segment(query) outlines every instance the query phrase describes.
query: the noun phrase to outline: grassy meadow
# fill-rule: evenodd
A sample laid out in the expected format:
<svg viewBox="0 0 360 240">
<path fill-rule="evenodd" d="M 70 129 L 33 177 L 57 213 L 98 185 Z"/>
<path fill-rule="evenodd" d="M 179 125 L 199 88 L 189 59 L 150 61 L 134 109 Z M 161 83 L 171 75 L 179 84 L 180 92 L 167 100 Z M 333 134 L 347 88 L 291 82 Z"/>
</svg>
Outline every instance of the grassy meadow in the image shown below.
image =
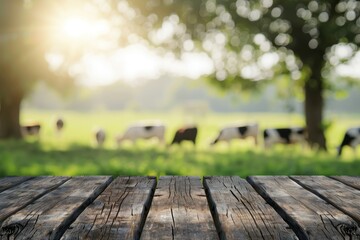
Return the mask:
<svg viewBox="0 0 360 240">
<path fill-rule="evenodd" d="M 23 110 L 21 119 L 21 123 L 40 122 L 42 126 L 40 137 L 29 137 L 21 141 L 0 141 L 0 176 L 21 175 L 148 175 L 156 176 L 165 175 L 237 175 L 244 177 L 251 175 L 316 175 L 320 174 L 329 175 L 360 175 L 360 147 L 355 155 L 351 148 L 345 148 L 341 158 L 336 158 L 336 146 L 340 144 L 345 130 L 349 127 L 359 125 L 360 115 L 332 115 L 326 116 L 330 123 L 326 133 L 328 141 L 329 153 L 318 152 L 299 146 L 288 146 L 278 145 L 271 149 L 265 151 L 262 146 L 262 133 L 260 137 L 260 145 L 255 147 L 252 139 L 244 140 L 234 140 L 230 145 L 223 143 L 210 147 L 209 144 L 216 136 L 221 127 L 237 123 L 258 122 L 262 132 L 263 128 L 272 127 L 301 126 L 305 124 L 302 116 L 294 114 L 243 113 L 229 114 L 208 113 L 204 115 L 186 114 L 180 112 L 158 113 L 116 112 L 102 111 L 87 113 L 64 111 L 59 112 L 51 111 Z M 166 123 L 166 142 L 170 142 L 177 128 L 185 124 L 196 123 L 199 128 L 196 148 L 190 142 L 185 142 L 180 146 L 160 146 L 156 140 L 140 140 L 135 144 L 126 142 L 118 148 L 115 143 L 115 136 L 122 133 L 131 123 L 148 120 L 158 120 Z M 103 127 L 108 135 L 104 147 L 100 149 L 95 146 L 94 131 L 98 127 Z M 59 137 L 55 131 L 55 118 L 61 115 L 65 122 L 64 130 Z"/>
</svg>

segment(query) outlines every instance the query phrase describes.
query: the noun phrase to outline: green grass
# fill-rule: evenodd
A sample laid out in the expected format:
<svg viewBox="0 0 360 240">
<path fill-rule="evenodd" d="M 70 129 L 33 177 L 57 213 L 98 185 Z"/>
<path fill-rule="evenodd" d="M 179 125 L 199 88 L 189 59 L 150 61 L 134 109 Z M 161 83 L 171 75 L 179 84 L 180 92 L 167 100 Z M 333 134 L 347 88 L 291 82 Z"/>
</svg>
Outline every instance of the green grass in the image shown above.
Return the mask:
<svg viewBox="0 0 360 240">
<path fill-rule="evenodd" d="M 155 176 L 166 175 L 237 175 L 244 177 L 251 175 L 289 175 L 293 174 L 304 175 L 360 175 L 360 153 L 359 148 L 356 155 L 348 148 L 344 149 L 344 156 L 337 158 L 335 148 L 340 142 L 346 127 L 359 125 L 360 116 L 328 116 L 333 122 L 327 132 L 329 153 L 318 152 L 296 146 L 276 146 L 272 149 L 265 151 L 261 146 L 255 147 L 251 139 L 247 140 L 235 140 L 229 145 L 222 143 L 211 148 L 208 143 L 214 138 L 221 127 L 228 124 L 257 121 L 262 129 L 269 127 L 278 127 L 303 124 L 302 117 L 298 115 L 278 114 L 248 114 L 244 113 L 232 114 L 208 114 L 204 116 L 189 116 L 178 112 L 166 113 L 101 112 L 89 113 L 64 112 L 60 113 L 65 120 L 65 129 L 60 137 L 56 136 L 54 129 L 54 120 L 58 113 L 29 110 L 24 110 L 21 121 L 24 123 L 35 120 L 41 122 L 42 128 L 40 139 L 29 137 L 22 141 L 0 141 L 0 176 L 19 175 L 151 175 Z M 134 122 L 147 119 L 159 119 L 167 125 L 166 139 L 169 143 L 177 127 L 187 122 L 196 122 L 199 127 L 198 145 L 194 147 L 189 143 L 185 143 L 181 146 L 166 147 L 158 145 L 157 141 L 149 141 L 141 140 L 136 144 L 126 143 L 119 148 L 115 144 L 114 138 L 118 134 L 123 132 L 127 126 Z M 100 150 L 94 146 L 93 129 L 97 126 L 101 126 L 107 131 L 108 137 L 104 147 Z"/>
</svg>

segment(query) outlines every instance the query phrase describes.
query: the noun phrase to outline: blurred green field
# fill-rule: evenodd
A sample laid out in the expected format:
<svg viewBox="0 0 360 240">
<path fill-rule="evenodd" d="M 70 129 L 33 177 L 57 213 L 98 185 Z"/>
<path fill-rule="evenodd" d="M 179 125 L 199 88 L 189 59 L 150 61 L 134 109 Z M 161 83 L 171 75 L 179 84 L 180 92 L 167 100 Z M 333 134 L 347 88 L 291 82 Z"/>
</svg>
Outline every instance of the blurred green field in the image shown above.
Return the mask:
<svg viewBox="0 0 360 240">
<path fill-rule="evenodd" d="M 305 175 L 360 175 L 360 147 L 355 155 L 351 148 L 345 148 L 342 158 L 336 158 L 336 146 L 340 144 L 345 130 L 349 127 L 360 125 L 360 115 L 327 115 L 329 126 L 326 133 L 328 141 L 329 153 L 318 152 L 299 146 L 276 146 L 272 149 L 265 151 L 262 146 L 262 137 L 260 137 L 260 146 L 255 147 L 252 139 L 246 140 L 235 140 L 229 145 L 223 142 L 210 148 L 209 143 L 215 138 L 220 128 L 229 124 L 253 122 L 258 122 L 261 130 L 268 127 L 280 127 L 305 125 L 302 116 L 294 114 L 247 113 L 225 114 L 208 113 L 204 115 L 186 114 L 180 112 L 158 113 L 117 112 L 101 111 L 87 113 L 65 111 L 58 112 L 49 111 L 23 110 L 21 122 L 26 123 L 37 121 L 42 124 L 42 128 L 40 138 L 28 137 L 22 141 L 0 141 L 0 176 L 19 175 L 148 175 L 156 176 L 165 175 L 237 175 L 243 177 L 250 175 L 288 175 L 292 174 Z M 122 132 L 132 123 L 147 120 L 160 120 L 167 125 L 166 136 L 167 144 L 171 141 L 176 129 L 185 124 L 195 123 L 199 126 L 198 145 L 194 148 L 191 143 L 185 143 L 181 146 L 160 146 L 156 140 L 140 140 L 134 145 L 128 142 L 117 148 L 114 137 Z M 107 139 L 103 148 L 99 149 L 95 146 L 93 132 L 98 126 L 106 129 Z M 55 120 L 57 116 L 62 116 L 65 121 L 65 127 L 61 137 L 57 136 L 55 132 Z"/>
</svg>

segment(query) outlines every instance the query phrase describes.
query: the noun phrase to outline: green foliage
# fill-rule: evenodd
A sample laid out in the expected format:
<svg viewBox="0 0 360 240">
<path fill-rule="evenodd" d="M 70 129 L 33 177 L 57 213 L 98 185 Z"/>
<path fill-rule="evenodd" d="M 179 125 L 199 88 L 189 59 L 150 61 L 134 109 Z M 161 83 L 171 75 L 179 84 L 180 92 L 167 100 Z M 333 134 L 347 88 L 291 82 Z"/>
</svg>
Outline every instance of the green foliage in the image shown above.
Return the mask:
<svg viewBox="0 0 360 240">
<path fill-rule="evenodd" d="M 304 0 L 300 1 L 278 0 L 239 0 L 235 1 L 221 0 L 190 1 L 174 0 L 169 2 L 168 6 L 161 8 L 161 15 L 165 12 L 178 15 L 178 17 L 186 27 L 186 35 L 200 42 L 201 48 L 208 53 L 214 63 L 214 73 L 207 77 L 216 87 L 230 91 L 238 91 L 259 90 L 258 81 L 264 82 L 275 77 L 280 74 L 287 74 L 289 81 L 298 80 L 297 87 L 304 90 L 304 110 L 307 128 L 309 129 L 309 141 L 312 146 L 317 146 L 326 151 L 326 139 L 321 126 L 322 122 L 322 114 L 324 110 L 323 96 L 326 91 L 334 91 L 334 87 L 331 81 L 325 78 L 337 73 L 332 70 L 344 62 L 348 62 L 356 53 L 360 44 L 360 2 L 353 0 Z M 351 54 L 338 61 L 326 57 L 341 43 L 351 47 Z M 140 8 L 144 14 L 155 14 L 162 0 L 150 0 L 146 6 Z M 335 77 L 345 83 L 352 77 L 339 75 Z M 183 10 L 185 6 L 177 9 L 178 4 L 189 5 L 189 11 L 184 14 Z M 154 8 L 149 2 L 156 3 Z M 295 92 L 290 91 L 290 95 L 294 96 Z M 327 69 L 329 65 L 331 61 L 331 70 Z"/>
<path fill-rule="evenodd" d="M 0 159 L 1 163 L 0 176 L 19 175 L 150 175 L 158 176 L 163 175 L 238 175 L 244 177 L 251 175 L 288 175 L 295 174 L 316 175 L 320 174 L 329 175 L 358 175 L 360 167 L 359 148 L 355 157 L 350 149 L 345 148 L 343 158 L 336 158 L 335 148 L 341 141 L 343 134 L 347 127 L 357 124 L 360 116 L 328 116 L 334 121 L 327 130 L 330 148 L 329 153 L 319 153 L 296 146 L 278 146 L 266 152 L 261 146 L 255 148 L 252 140 L 234 140 L 229 146 L 223 142 L 210 148 L 209 143 L 213 140 L 221 127 L 229 124 L 259 121 L 261 129 L 269 127 L 277 127 L 303 124 L 303 119 L 299 115 L 277 114 L 217 114 L 209 114 L 198 119 L 193 119 L 199 126 L 198 146 L 193 147 L 191 143 L 184 142 L 182 146 L 159 146 L 157 141 L 149 141 L 141 140 L 136 144 L 126 143 L 118 148 L 115 144 L 114 137 L 125 130 L 128 125 L 134 122 L 146 119 L 159 119 L 166 123 L 167 127 L 166 137 L 167 143 L 171 142 L 175 130 L 186 121 L 187 117 L 180 113 L 165 114 L 160 113 L 106 112 L 83 113 L 67 112 L 49 112 L 25 111 L 22 122 L 37 120 L 41 122 L 42 127 L 40 139 L 29 137 L 23 141 L 0 141 Z M 100 149 L 94 146 L 92 131 L 96 125 L 104 127 L 108 135 L 104 148 Z M 58 113 L 62 115 L 65 121 L 65 129 L 61 136 L 57 137 L 54 130 L 54 120 Z"/>
<path fill-rule="evenodd" d="M 82 145 L 73 145 L 65 151 L 57 149 L 45 150 L 38 144 L 25 142 L 7 143 L 0 143 L 2 167 L 0 171 L 0 176 L 19 175 L 125 175 L 150 175 L 154 176 L 167 175 L 237 175 L 244 177 L 251 175 L 357 175 L 360 168 L 360 159 L 338 159 L 328 154 L 303 153 L 301 149 L 290 147 L 290 149 L 280 148 L 267 152 L 260 150 L 242 149 L 232 146 L 230 148 L 218 147 L 222 149 L 193 149 L 191 145 L 187 145 L 183 148 L 175 147 L 171 149 L 165 149 L 160 147 L 145 145 L 141 147 L 125 147 L 121 149 L 99 149 Z"/>
<path fill-rule="evenodd" d="M 157 24 L 151 26 L 161 28 L 161 22 L 169 20 L 170 15 L 175 16 L 173 23 L 186 25 L 186 32 L 181 36 L 174 36 L 172 40 L 176 47 L 183 50 L 183 41 L 189 38 L 201 42 L 197 46 L 206 51 L 213 58 L 215 66 L 215 73 L 210 77 L 222 81 L 216 86 L 225 87 L 229 90 L 247 88 L 249 80 L 269 79 L 274 75 L 264 74 L 269 69 L 264 69 L 258 61 L 264 54 L 271 52 L 279 53 L 279 64 L 272 69 L 276 73 L 298 73 L 304 66 L 317 74 L 322 70 L 326 60 L 325 56 L 335 45 L 340 43 L 351 44 L 355 53 L 360 43 L 360 3 L 353 0 L 334 1 L 316 0 L 310 1 L 306 0 L 300 1 L 276 0 L 257 0 L 253 1 L 243 0 L 236 1 L 218 0 L 185 1 L 181 0 L 150 0 L 145 4 L 141 1 L 129 1 L 130 5 L 146 16 L 151 16 Z M 248 65 L 256 65 L 262 74 L 244 74 L 241 70 Z M 252 54 L 250 58 L 242 55 L 243 50 L 250 49 Z M 289 63 L 287 56 L 294 56 L 298 59 L 296 63 Z M 292 78 L 300 78 L 292 74 Z M 307 75 L 306 80 L 312 75 Z M 180 42 L 175 40 L 181 38 Z"/>
</svg>

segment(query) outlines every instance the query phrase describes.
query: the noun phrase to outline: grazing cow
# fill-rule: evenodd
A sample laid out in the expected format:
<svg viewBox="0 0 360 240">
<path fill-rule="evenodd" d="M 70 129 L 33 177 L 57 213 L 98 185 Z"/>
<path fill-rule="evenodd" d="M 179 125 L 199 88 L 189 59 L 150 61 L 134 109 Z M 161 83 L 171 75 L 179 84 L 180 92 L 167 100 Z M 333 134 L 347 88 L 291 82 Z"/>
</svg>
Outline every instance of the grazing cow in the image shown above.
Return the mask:
<svg viewBox="0 0 360 240">
<path fill-rule="evenodd" d="M 128 128 L 122 136 L 120 136 L 116 137 L 116 141 L 119 146 L 123 140 L 129 140 L 134 143 L 137 139 L 145 139 L 156 138 L 162 143 L 166 142 L 165 141 L 164 137 L 165 133 L 165 126 L 162 124 L 154 124 L 150 125 L 135 125 Z"/>
<path fill-rule="evenodd" d="M 175 135 L 171 144 L 172 145 L 176 143 L 179 144 L 183 141 L 192 141 L 195 146 L 196 143 L 196 139 L 198 130 L 197 127 L 185 127 L 176 131 Z"/>
<path fill-rule="evenodd" d="M 39 136 L 40 131 L 41 127 L 42 126 L 38 123 L 32 123 L 34 124 L 29 124 L 21 126 L 21 131 L 24 136 L 28 135 L 31 136 Z"/>
<path fill-rule="evenodd" d="M 212 145 L 216 144 L 219 141 L 224 141 L 229 142 L 233 139 L 244 139 L 248 137 L 253 137 L 254 139 L 255 145 L 257 145 L 258 141 L 258 125 L 259 124 L 255 123 L 253 124 L 236 126 L 228 127 L 222 129 L 217 137 L 211 144 Z"/>
<path fill-rule="evenodd" d="M 300 143 L 304 144 L 305 142 L 306 136 L 306 132 L 305 128 L 301 127 L 296 127 L 292 128 L 283 128 L 265 129 L 264 132 L 264 144 L 265 148 L 271 147 L 273 145 L 277 143 L 290 144 L 296 143 Z"/>
<path fill-rule="evenodd" d="M 106 134 L 104 129 L 100 128 L 101 129 L 97 129 L 95 132 L 95 135 L 96 143 L 98 147 L 102 147 L 104 143 L 106 138 Z"/>
<path fill-rule="evenodd" d="M 355 128 L 350 128 L 346 131 L 343 139 L 341 144 L 338 148 L 338 156 L 341 156 L 342 152 L 344 146 L 349 146 L 353 148 L 353 149 L 355 153 L 356 147 L 356 146 L 360 144 L 360 127 L 353 127 Z"/>
</svg>

